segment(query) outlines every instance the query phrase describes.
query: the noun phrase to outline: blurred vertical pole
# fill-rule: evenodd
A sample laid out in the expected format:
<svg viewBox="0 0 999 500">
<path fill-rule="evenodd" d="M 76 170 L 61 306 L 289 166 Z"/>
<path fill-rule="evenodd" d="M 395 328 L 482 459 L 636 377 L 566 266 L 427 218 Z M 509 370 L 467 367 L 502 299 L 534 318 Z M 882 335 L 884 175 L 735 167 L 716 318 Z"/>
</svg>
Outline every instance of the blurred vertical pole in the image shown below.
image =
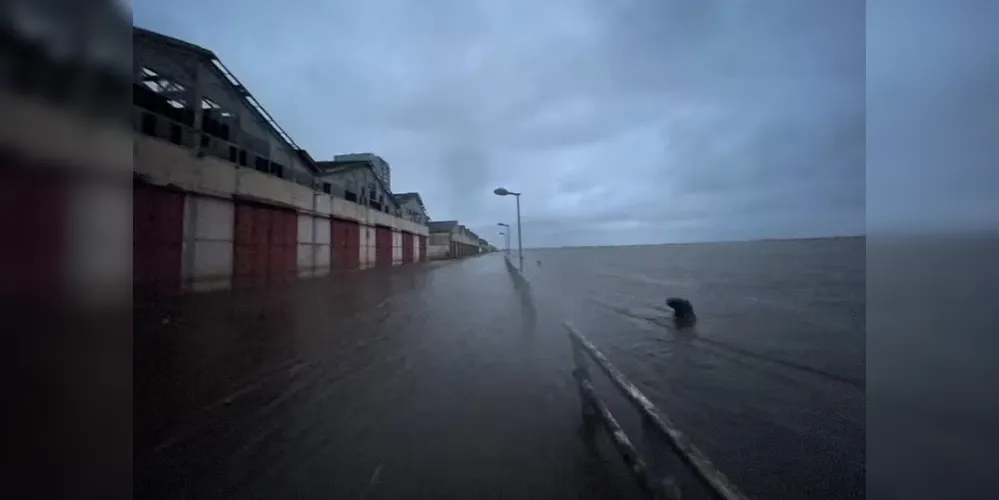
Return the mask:
<svg viewBox="0 0 999 500">
<path fill-rule="evenodd" d="M 106 0 L 0 1 L 0 164 L 0 206 L 0 233 L 5 235 L 5 248 L 0 251 L 0 319 L 7 328 L 5 351 L 12 362 L 4 363 L 0 386 L 11 402 L 4 428 L 5 490 L 26 490 L 38 498 L 132 498 L 133 338 L 131 330 L 132 218 L 132 154 L 130 81 L 133 70 L 130 14 L 117 2 Z"/>
<path fill-rule="evenodd" d="M 519 268 L 522 275 L 523 273 L 523 264 L 522 241 L 521 223 L 520 206 L 520 194 L 516 192 L 517 218 L 518 240 Z"/>
</svg>

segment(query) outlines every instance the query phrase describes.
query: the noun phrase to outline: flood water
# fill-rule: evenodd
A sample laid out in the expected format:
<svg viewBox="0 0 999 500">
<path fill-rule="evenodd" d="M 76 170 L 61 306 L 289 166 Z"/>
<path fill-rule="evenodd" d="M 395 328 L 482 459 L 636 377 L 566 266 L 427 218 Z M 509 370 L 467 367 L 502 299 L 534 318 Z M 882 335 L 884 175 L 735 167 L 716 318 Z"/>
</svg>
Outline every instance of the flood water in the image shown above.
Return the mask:
<svg viewBox="0 0 999 500">
<path fill-rule="evenodd" d="M 608 355 L 744 492 L 755 498 L 863 498 L 865 482 L 865 240 L 850 239 L 525 251 L 529 291 L 516 290 L 500 254 L 458 261 L 361 272 L 253 291 L 188 296 L 175 301 L 135 306 L 136 498 L 635 498 L 638 492 L 605 439 L 592 448 L 580 437 L 580 415 L 568 339 L 560 323 L 567 319 Z M 694 331 L 675 331 L 667 319 L 665 296 L 688 297 L 700 318 Z M 605 383 L 596 385 L 628 432 L 638 432 L 637 419 Z"/>
</svg>

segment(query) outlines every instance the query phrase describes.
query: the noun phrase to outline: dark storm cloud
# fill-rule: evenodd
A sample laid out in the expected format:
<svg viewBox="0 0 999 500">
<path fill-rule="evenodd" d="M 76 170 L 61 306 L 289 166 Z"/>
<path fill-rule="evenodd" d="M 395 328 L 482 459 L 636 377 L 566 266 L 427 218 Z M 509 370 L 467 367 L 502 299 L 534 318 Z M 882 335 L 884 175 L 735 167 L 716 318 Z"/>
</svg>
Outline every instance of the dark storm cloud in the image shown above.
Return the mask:
<svg viewBox="0 0 999 500">
<path fill-rule="evenodd" d="M 135 4 L 135 23 L 213 48 L 289 132 L 316 157 L 370 150 L 382 155 L 393 165 L 393 189 L 422 192 L 434 219 L 456 218 L 497 242 L 495 222 L 514 222 L 514 201 L 490 194 L 498 184 L 522 192 L 525 245 L 634 243 L 854 233 L 864 228 L 864 3 L 860 1 L 582 1 L 560 0 L 546 2 L 426 1 L 199 3 L 186 0 L 169 3 L 144 1 Z"/>
</svg>

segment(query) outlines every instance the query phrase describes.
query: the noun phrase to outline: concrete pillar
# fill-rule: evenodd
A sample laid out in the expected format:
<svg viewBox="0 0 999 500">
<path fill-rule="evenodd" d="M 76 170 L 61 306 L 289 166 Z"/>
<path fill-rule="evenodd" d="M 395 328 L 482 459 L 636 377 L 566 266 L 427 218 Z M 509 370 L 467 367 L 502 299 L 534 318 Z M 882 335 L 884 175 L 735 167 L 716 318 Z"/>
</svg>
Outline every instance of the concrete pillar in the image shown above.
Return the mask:
<svg viewBox="0 0 999 500">
<path fill-rule="evenodd" d="M 235 207 L 231 201 L 192 195 L 187 195 L 185 201 L 185 221 L 183 251 L 183 281 L 185 290 L 206 291 L 229 288 L 231 284 L 233 269 L 233 252 L 235 224 Z"/>
</svg>

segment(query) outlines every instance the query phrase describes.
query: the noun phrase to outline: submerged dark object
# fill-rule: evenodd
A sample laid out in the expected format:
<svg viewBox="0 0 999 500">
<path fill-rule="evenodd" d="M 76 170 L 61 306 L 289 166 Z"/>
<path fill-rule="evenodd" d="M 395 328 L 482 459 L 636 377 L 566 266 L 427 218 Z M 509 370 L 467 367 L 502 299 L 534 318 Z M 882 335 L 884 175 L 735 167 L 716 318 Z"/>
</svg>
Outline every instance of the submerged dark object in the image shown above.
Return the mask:
<svg viewBox="0 0 999 500">
<path fill-rule="evenodd" d="M 679 326 L 688 326 L 693 325 L 696 321 L 696 315 L 690 302 L 686 299 L 675 297 L 671 297 L 666 300 L 667 306 L 674 310 L 674 319 Z"/>
</svg>

